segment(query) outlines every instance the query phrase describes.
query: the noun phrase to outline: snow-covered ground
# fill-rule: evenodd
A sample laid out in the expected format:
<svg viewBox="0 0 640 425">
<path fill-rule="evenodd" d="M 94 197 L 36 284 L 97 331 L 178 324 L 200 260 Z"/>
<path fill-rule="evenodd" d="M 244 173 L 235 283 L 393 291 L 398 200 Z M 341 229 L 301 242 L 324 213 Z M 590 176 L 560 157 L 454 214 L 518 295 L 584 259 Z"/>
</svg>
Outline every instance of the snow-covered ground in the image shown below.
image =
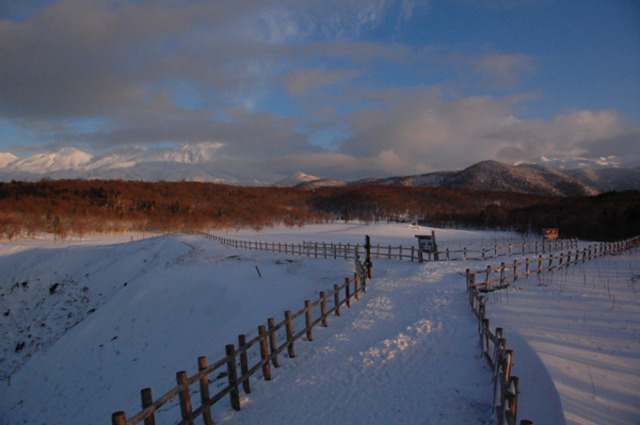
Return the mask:
<svg viewBox="0 0 640 425">
<path fill-rule="evenodd" d="M 557 388 L 568 425 L 640 425 L 640 263 L 637 249 L 632 252 L 611 256 L 518 281 L 508 290 L 490 297 L 487 309 L 491 320 L 508 329 L 505 335 L 515 352 L 514 374 L 520 373 L 522 381 L 535 379 L 535 371 L 524 361 L 518 361 L 518 354 L 530 346 L 539 357 L 531 362 L 542 361 Z M 539 413 L 533 412 L 528 414 L 535 423 L 549 423 L 535 418 Z"/>
<path fill-rule="evenodd" d="M 0 327 L 0 424 L 109 423 L 112 411 L 123 410 L 130 416 L 139 411 L 139 389 L 151 387 L 156 397 L 175 386 L 175 371 L 195 372 L 197 356 L 205 355 L 212 361 L 223 356 L 225 344 L 237 342 L 237 334 L 254 335 L 268 317 L 281 318 L 284 310 L 300 310 L 305 299 L 317 299 L 319 291 L 327 291 L 353 273 L 352 261 L 289 257 L 271 253 L 234 250 L 198 236 L 174 235 L 126 235 L 57 242 L 47 239 L 0 242 Z M 281 368 L 272 369 L 273 380 L 252 379 L 252 394 L 242 394 L 242 411 L 234 412 L 226 399 L 214 406 L 214 418 L 218 423 L 251 424 L 292 423 L 404 423 L 411 424 L 492 423 L 492 375 L 479 355 L 477 325 L 466 302 L 464 270 L 486 267 L 480 262 L 406 263 L 379 260 L 374 262 L 374 277 L 364 295 L 340 316 L 330 318 L 328 328 L 314 328 L 314 342 L 298 341 L 295 359 L 281 358 Z M 534 278 L 518 281 L 518 289 L 491 300 L 487 309 L 494 325 L 504 327 L 509 346 L 515 349 L 515 373 L 521 375 L 521 418 L 531 418 L 535 423 L 563 423 L 562 407 L 567 413 L 568 423 L 638 423 L 639 353 L 639 301 L 635 282 L 613 302 L 608 295 L 614 285 L 605 277 L 606 293 L 583 298 L 569 295 L 568 279 L 556 284 L 557 272 L 544 287 Z M 296 243 L 310 240 L 362 244 L 367 233 L 374 244 L 415 245 L 414 235 L 432 231 L 401 224 L 364 225 L 355 223 L 229 232 L 225 236 L 246 239 Z M 568 367 L 580 368 L 568 359 L 583 354 L 597 361 L 590 365 L 592 379 L 574 384 L 555 372 L 553 364 L 531 337 L 531 329 L 550 334 L 543 342 L 552 341 Z M 573 305 L 589 301 L 588 306 L 574 308 L 572 320 L 579 326 L 564 326 L 559 334 L 555 320 L 512 320 L 509 309 L 516 305 L 517 294 L 529 302 L 555 300 L 554 317 L 569 316 Z M 607 396 L 601 375 L 623 374 L 626 388 L 613 407 L 636 422 L 601 421 L 610 414 L 592 402 Z M 456 245 L 456 241 L 511 238 L 512 234 L 435 229 L 440 246 Z M 616 342 L 565 346 L 555 336 L 580 340 L 587 328 L 595 334 L 606 329 L 610 320 Z M 638 253 L 628 256 L 619 271 L 639 277 Z M 175 403 L 157 416 L 158 423 L 173 423 L 180 415 Z M 571 404 L 588 406 L 596 411 L 573 420 Z M 599 300 L 612 310 L 609 321 L 593 313 Z M 587 284 L 598 288 L 603 274 L 592 274 L 585 264 Z M 620 260 L 622 256 L 595 260 L 601 271 Z M 532 415 L 543 409 L 548 412 L 542 422 Z"/>
</svg>

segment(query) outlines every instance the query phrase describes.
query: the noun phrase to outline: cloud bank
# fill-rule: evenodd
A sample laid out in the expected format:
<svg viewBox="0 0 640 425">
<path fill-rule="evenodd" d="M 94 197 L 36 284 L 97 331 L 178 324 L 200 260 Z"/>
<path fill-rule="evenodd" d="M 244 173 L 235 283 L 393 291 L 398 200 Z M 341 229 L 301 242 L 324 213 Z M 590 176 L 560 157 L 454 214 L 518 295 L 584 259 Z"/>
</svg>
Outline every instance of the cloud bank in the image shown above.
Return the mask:
<svg viewBox="0 0 640 425">
<path fill-rule="evenodd" d="M 98 153 L 144 146 L 157 147 L 214 142 L 219 145 L 218 153 L 228 161 L 260 167 L 271 173 L 286 175 L 298 170 L 322 176 L 346 178 L 422 173 L 436 170 L 460 168 L 487 158 L 511 162 L 533 160 L 541 156 L 599 156 L 617 154 L 632 158 L 640 149 L 639 127 L 614 109 L 572 108 L 545 118 L 523 117 L 532 105 L 543 102 L 550 95 L 535 87 L 535 79 L 544 72 L 541 59 L 532 54 L 486 46 L 470 51 L 460 46 L 416 37 L 418 29 L 430 24 L 430 17 L 442 6 L 430 1 L 307 1 L 265 0 L 153 2 L 95 0 L 62 0 L 37 3 L 45 5 L 25 12 L 24 7 L 0 21 L 0 127 L 13 135 L 0 138 L 0 151 L 50 149 L 72 146 Z M 470 7 L 462 1 L 456 7 Z"/>
</svg>

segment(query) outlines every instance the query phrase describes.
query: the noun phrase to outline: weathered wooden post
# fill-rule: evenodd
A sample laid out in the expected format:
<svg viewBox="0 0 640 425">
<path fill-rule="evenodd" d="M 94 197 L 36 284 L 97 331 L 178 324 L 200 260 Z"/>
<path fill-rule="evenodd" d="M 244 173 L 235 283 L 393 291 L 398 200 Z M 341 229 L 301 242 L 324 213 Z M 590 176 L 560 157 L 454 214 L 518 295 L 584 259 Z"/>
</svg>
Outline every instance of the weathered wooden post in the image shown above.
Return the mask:
<svg viewBox="0 0 640 425">
<path fill-rule="evenodd" d="M 340 303 L 339 296 L 340 298 L 339 291 L 339 286 L 338 284 L 334 284 L 334 300 L 335 314 L 336 316 L 340 316 Z"/>
<path fill-rule="evenodd" d="M 208 401 L 210 396 L 209 392 L 208 375 L 203 375 L 200 380 L 201 405 L 205 405 Z M 205 425 L 212 425 L 213 423 L 210 407 L 207 407 L 203 413 L 203 419 Z M 198 368 L 200 372 L 201 372 L 207 368 L 207 362 L 206 357 L 202 356 L 198 358 Z M 148 424 L 145 420 L 145 425 L 155 425 L 153 424 Z"/>
<path fill-rule="evenodd" d="M 326 296 L 324 291 L 321 291 L 320 294 L 321 306 L 322 324 L 325 328 L 326 327 L 328 326 L 327 317 L 326 300 Z"/>
<path fill-rule="evenodd" d="M 262 369 L 263 377 L 266 381 L 271 379 L 270 371 L 269 358 L 269 354 L 267 344 L 267 333 L 266 328 L 263 324 L 258 327 L 260 342 L 260 350 L 262 365 Z"/>
<path fill-rule="evenodd" d="M 125 412 L 121 411 L 117 411 L 112 414 L 112 425 L 126 425 L 126 417 Z"/>
<path fill-rule="evenodd" d="M 358 273 L 354 273 L 354 294 L 355 300 L 359 300 L 359 277 Z"/>
<path fill-rule="evenodd" d="M 287 344 L 288 354 L 290 358 L 295 358 L 295 350 L 293 344 L 293 336 L 292 315 L 290 310 L 285 311 L 286 326 L 286 330 Z"/>
<path fill-rule="evenodd" d="M 225 346 L 225 350 L 227 358 L 227 372 L 228 382 L 231 389 L 229 394 L 230 396 L 230 402 L 233 409 L 237 411 L 240 410 L 240 404 L 239 393 L 237 383 L 237 370 L 235 354 L 235 348 L 233 344 L 229 344 Z M 185 377 L 186 380 L 186 374 Z"/>
<path fill-rule="evenodd" d="M 543 258 L 542 254 L 540 254 L 538 260 L 538 265 L 537 274 L 539 274 L 543 271 L 542 268 L 542 264 Z"/>
<path fill-rule="evenodd" d="M 433 246 L 434 259 L 435 261 L 439 261 L 439 255 L 438 248 L 436 240 L 435 231 L 432 231 L 431 234 L 432 238 L 431 238 Z"/>
<path fill-rule="evenodd" d="M 141 403 L 143 410 L 152 405 L 153 401 L 152 393 L 150 388 L 146 388 L 141 391 Z M 144 419 L 144 425 L 155 425 L 155 417 L 153 413 Z"/>
<path fill-rule="evenodd" d="M 274 318 L 269 318 L 267 322 L 268 324 L 269 333 L 270 351 L 272 358 L 272 362 L 275 368 L 279 367 L 278 357 L 275 353 L 277 350 L 277 341 L 275 329 L 275 325 Z"/>
<path fill-rule="evenodd" d="M 350 280 L 349 278 L 345 278 L 345 288 L 346 304 L 349 309 L 351 307 L 351 303 L 350 284 Z"/>
<path fill-rule="evenodd" d="M 312 331 L 312 316 L 311 301 L 309 300 L 305 300 L 305 322 L 307 339 L 308 341 L 312 341 L 313 340 Z"/>
<path fill-rule="evenodd" d="M 186 371 L 179 371 L 176 375 L 177 384 L 181 387 L 179 394 L 179 398 L 182 418 L 183 422 L 188 424 L 193 425 L 192 405 L 191 404 L 189 385 Z"/>
<path fill-rule="evenodd" d="M 242 377 L 247 374 L 249 370 L 248 363 L 248 358 L 246 348 L 246 335 L 242 334 L 238 336 L 239 348 L 241 352 L 240 355 L 240 362 Z M 249 378 L 247 377 L 243 382 L 243 391 L 247 394 L 251 393 Z M 265 341 L 266 344 L 266 338 Z"/>
</svg>

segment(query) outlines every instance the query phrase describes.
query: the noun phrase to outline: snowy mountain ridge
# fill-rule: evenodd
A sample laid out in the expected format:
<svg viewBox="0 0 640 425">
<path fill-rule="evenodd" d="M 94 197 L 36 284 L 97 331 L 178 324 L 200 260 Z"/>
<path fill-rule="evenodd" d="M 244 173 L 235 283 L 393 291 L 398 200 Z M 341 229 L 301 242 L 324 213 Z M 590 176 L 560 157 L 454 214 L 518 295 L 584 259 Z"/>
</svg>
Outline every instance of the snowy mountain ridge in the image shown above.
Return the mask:
<svg viewBox="0 0 640 425">
<path fill-rule="evenodd" d="M 507 191 L 532 194 L 562 196 L 588 196 L 611 190 L 640 190 L 640 168 L 622 168 L 615 157 L 592 160 L 583 158 L 561 159 L 541 158 L 538 164 L 524 163 L 510 165 L 495 161 L 483 161 L 461 170 L 436 172 L 410 176 L 376 177 L 349 182 L 333 178 L 320 178 L 299 171 L 289 176 L 262 171 L 255 167 L 236 167 L 220 155 L 221 142 L 203 142 L 196 144 L 184 144 L 168 149 L 153 149 L 146 147 L 137 147 L 101 156 L 95 156 L 72 147 L 66 147 L 52 153 L 40 153 L 21 158 L 9 153 L 0 153 L 0 181 L 22 180 L 27 181 L 37 181 L 43 178 L 60 179 L 111 179 L 153 181 L 193 181 L 243 185 L 312 188 L 348 185 L 398 185 L 418 187 L 436 187 Z"/>
</svg>

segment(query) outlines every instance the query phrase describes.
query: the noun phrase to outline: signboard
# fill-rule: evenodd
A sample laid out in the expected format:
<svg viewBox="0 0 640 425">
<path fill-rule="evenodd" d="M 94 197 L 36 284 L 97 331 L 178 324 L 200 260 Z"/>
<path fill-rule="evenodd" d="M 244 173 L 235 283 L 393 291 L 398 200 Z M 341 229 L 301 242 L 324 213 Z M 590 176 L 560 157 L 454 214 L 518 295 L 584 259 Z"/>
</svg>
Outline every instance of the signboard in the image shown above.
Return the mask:
<svg viewBox="0 0 640 425">
<path fill-rule="evenodd" d="M 544 228 L 543 231 L 543 236 L 545 240 L 558 239 L 559 235 L 559 229 L 557 228 Z"/>
<path fill-rule="evenodd" d="M 414 237 L 418 238 L 418 242 L 420 251 L 430 253 L 435 251 L 435 246 L 434 241 L 432 236 L 428 235 L 417 235 Z"/>
</svg>

